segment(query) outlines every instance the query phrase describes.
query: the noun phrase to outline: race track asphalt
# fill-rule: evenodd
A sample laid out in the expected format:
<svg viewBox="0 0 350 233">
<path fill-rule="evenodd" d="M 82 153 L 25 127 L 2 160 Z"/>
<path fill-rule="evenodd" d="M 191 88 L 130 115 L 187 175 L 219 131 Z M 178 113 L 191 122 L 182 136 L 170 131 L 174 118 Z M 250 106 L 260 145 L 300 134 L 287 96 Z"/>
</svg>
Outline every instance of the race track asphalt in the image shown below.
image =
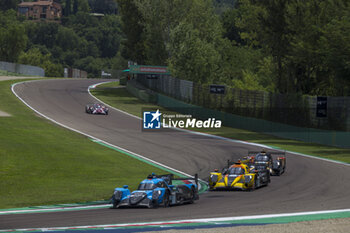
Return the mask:
<svg viewBox="0 0 350 233">
<path fill-rule="evenodd" d="M 285 213 L 308 211 L 329 210 L 350 208 L 350 166 L 325 161 L 291 154 L 287 154 L 287 172 L 279 177 L 273 177 L 269 185 L 251 192 L 234 192 L 224 191 L 203 193 L 195 204 L 154 209 L 103 209 L 45 213 L 0 215 L 0 229 L 12 229 L 42 227 L 77 226 L 86 225 L 128 223 L 203 218 Z M 235 160 L 245 155 L 248 150 L 261 150 L 259 147 L 177 131 L 171 132 L 153 133 L 141 132 L 141 121 L 115 110 L 111 109 L 109 116 L 99 116 L 86 114 L 84 110 L 86 104 L 97 102 L 87 92 L 87 87 L 102 80 L 54 79 L 56 80 L 44 80 L 19 84 L 14 89 L 17 94 L 33 108 L 58 122 L 108 142 L 144 156 L 189 174 L 198 173 L 200 178 L 206 180 L 210 171 L 215 168 L 222 168 L 228 159 Z"/>
</svg>

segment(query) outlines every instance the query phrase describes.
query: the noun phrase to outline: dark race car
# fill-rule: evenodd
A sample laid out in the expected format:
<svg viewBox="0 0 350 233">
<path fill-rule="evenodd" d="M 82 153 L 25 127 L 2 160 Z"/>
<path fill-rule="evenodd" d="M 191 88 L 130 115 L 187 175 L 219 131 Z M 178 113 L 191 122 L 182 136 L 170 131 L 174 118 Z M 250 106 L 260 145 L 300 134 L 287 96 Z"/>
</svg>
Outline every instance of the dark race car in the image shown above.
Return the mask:
<svg viewBox="0 0 350 233">
<path fill-rule="evenodd" d="M 285 152 L 267 152 L 263 151 L 259 152 L 255 151 L 249 151 L 248 153 L 248 157 L 250 160 L 250 166 L 256 170 L 267 169 L 269 170 L 271 175 L 276 175 L 278 176 L 284 173 L 286 169 L 286 161 Z"/>
<path fill-rule="evenodd" d="M 109 109 L 104 105 L 97 103 L 93 104 L 90 104 L 86 105 L 85 109 L 86 113 L 93 114 L 97 114 L 108 115 Z"/>
<path fill-rule="evenodd" d="M 147 179 L 143 180 L 138 187 L 138 189 L 132 192 L 131 192 L 126 184 L 123 188 L 116 188 L 113 195 L 111 199 L 112 205 L 113 203 L 113 208 L 126 207 L 141 207 L 156 208 L 161 205 L 164 207 L 168 207 L 170 205 L 182 204 L 187 203 L 193 203 L 194 201 L 199 199 L 198 192 L 198 179 L 197 175 L 193 178 L 184 178 L 174 179 L 172 174 L 164 175 L 158 175 L 152 174 L 147 177 Z M 176 180 L 183 180 L 182 184 L 175 185 L 171 184 Z"/>
</svg>

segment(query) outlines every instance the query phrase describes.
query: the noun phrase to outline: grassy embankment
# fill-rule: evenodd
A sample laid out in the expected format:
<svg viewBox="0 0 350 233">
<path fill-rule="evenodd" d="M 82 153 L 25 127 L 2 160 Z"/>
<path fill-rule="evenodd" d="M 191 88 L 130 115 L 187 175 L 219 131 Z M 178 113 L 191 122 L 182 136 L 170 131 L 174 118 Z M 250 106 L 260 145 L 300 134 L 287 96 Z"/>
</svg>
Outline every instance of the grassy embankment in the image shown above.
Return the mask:
<svg viewBox="0 0 350 233">
<path fill-rule="evenodd" d="M 0 209 L 38 205 L 70 203 L 92 201 L 107 199 L 111 196 L 114 188 L 128 183 L 131 188 L 136 188 L 141 179 L 152 172 L 165 173 L 159 169 L 123 154 L 99 145 L 93 142 L 86 137 L 58 126 L 38 116 L 13 95 L 10 88 L 11 84 L 19 81 L 0 81 L 0 110 L 9 113 L 12 117 L 0 117 Z"/>
<path fill-rule="evenodd" d="M 11 72 L 4 70 L 0 70 L 0 76 L 26 76 L 30 77 L 27 75 L 25 75 Z"/>
<path fill-rule="evenodd" d="M 219 130 L 215 129 L 202 129 L 199 131 L 206 133 L 221 136 L 238 140 L 242 140 L 277 147 L 286 150 L 312 155 L 345 162 L 350 164 L 350 149 L 346 149 L 321 145 L 317 144 L 303 142 L 299 141 L 280 138 L 264 134 L 244 130 L 225 127 L 223 127 Z M 112 89 L 109 87 L 117 86 L 119 83 L 111 83 L 98 86 L 93 92 L 91 93 L 101 100 L 108 104 L 131 114 L 141 117 L 142 108 L 147 108 L 160 109 L 161 112 L 170 114 L 169 111 L 159 106 L 143 102 L 129 93 L 125 88 Z"/>
</svg>

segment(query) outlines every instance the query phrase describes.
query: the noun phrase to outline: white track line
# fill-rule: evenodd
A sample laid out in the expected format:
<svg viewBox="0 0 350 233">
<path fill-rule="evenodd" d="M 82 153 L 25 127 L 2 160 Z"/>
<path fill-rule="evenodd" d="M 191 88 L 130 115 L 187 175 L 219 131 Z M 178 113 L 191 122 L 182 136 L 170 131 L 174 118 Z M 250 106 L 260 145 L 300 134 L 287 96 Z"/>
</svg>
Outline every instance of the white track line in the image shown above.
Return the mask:
<svg viewBox="0 0 350 233">
<path fill-rule="evenodd" d="M 189 177 L 193 177 L 193 176 L 155 161 L 143 156 L 123 148 L 109 143 L 93 136 L 85 133 L 78 130 L 65 125 L 43 114 L 32 107 L 26 102 L 14 91 L 14 87 L 19 84 L 30 82 L 42 81 L 40 80 L 32 80 L 30 81 L 25 81 L 13 84 L 11 87 L 13 94 L 19 99 L 28 107 L 41 116 L 63 127 L 83 135 L 92 139 L 98 141 L 102 142 L 110 146 L 131 154 L 145 160 L 163 167 L 165 168 L 184 175 Z M 184 129 L 178 129 L 190 133 L 210 137 L 239 143 L 257 146 L 262 146 L 260 147 L 275 149 L 261 144 L 247 142 L 243 141 L 226 138 L 219 136 L 196 132 Z M 111 106 L 105 103 L 91 94 L 90 89 L 107 82 L 104 82 L 89 86 L 88 91 L 89 95 L 94 98 L 98 101 L 106 105 L 115 110 L 125 114 L 132 117 L 142 120 L 141 118 L 133 115 Z M 341 162 L 317 157 L 289 151 L 286 152 L 306 157 L 322 160 L 329 162 L 341 164 L 349 166 L 350 164 L 345 163 Z M 60 210 L 63 208 L 56 208 L 56 210 Z"/>
<path fill-rule="evenodd" d="M 11 89 L 14 95 L 19 99 L 28 107 L 35 112 L 41 116 L 55 123 L 56 124 L 75 132 L 83 135 L 90 138 L 95 141 L 104 143 L 105 144 L 109 146 L 125 152 L 157 165 L 167 169 L 183 175 L 189 177 L 194 177 L 191 175 L 186 173 L 158 162 L 126 149 L 112 144 L 100 139 L 88 134 L 63 124 L 45 115 L 32 107 L 17 94 L 14 89 L 16 85 L 25 83 L 29 82 L 33 82 L 42 81 L 40 80 L 32 80 L 30 81 L 25 81 L 13 84 L 11 87 Z M 13 210 L 1 211 L 0 214 L 13 213 L 36 212 L 40 211 L 44 211 L 43 209 L 34 209 L 32 210 Z M 62 210 L 67 209 L 65 210 L 70 210 L 74 208 L 82 208 L 80 207 L 72 207 L 68 208 L 64 207 L 64 208 L 60 207 L 60 208 L 45 209 L 45 211 L 48 211 Z M 135 117 L 135 116 L 127 113 L 117 109 L 115 109 L 121 112 L 130 116 Z M 93 95 L 92 96 L 89 89 L 93 86 L 93 85 L 89 87 L 88 91 L 90 95 L 96 99 Z M 83 208 L 92 208 L 96 205 L 90 205 L 92 206 L 87 206 Z M 204 181 L 200 179 L 203 183 L 208 183 Z M 105 83 L 109 83 L 107 82 L 102 82 Z M 103 83 L 98 83 L 101 84 Z"/>
<path fill-rule="evenodd" d="M 0 215 L 9 214 L 32 213 L 49 212 L 61 211 L 59 210 L 65 211 L 72 210 L 91 209 L 95 209 L 102 208 L 106 207 L 106 208 L 111 206 L 111 204 L 104 204 L 100 205 L 96 204 L 96 205 L 79 206 L 69 207 L 65 207 L 47 208 L 40 208 L 34 209 L 36 208 L 31 209 L 13 210 L 8 210 L 0 211 Z"/>
<path fill-rule="evenodd" d="M 181 174 L 189 177 L 193 177 L 193 176 L 183 172 L 176 169 L 150 159 L 134 152 L 128 150 L 124 148 L 114 145 L 103 140 L 83 132 L 63 124 L 47 116 L 35 109 L 26 102 L 14 91 L 14 87 L 18 84 L 26 83 L 26 81 L 23 82 L 15 83 L 11 88 L 12 91 L 18 99 L 19 99 L 28 107 L 41 116 L 59 125 L 72 131 L 76 132 L 92 139 L 96 141 L 98 141 L 125 152 L 133 155 L 150 162 L 156 164 L 165 168 Z M 39 80 L 33 80 L 36 81 L 41 81 Z M 32 81 L 27 81 L 30 82 Z"/>
<path fill-rule="evenodd" d="M 348 163 L 330 159 L 304 154 L 302 153 L 285 150 L 277 149 L 266 145 L 239 140 L 227 138 L 221 136 L 213 135 L 205 133 L 193 131 L 187 129 L 177 128 L 172 127 L 172 129 L 181 131 L 193 134 L 198 135 L 209 137 L 222 140 L 233 142 L 249 145 L 256 146 L 267 149 L 271 149 L 276 151 L 287 152 L 287 153 L 302 156 L 304 157 L 316 159 L 329 162 L 343 165 L 350 166 L 350 164 Z M 108 82 L 102 82 L 89 86 L 88 91 L 91 97 L 95 98 L 98 101 L 115 110 L 137 119 L 142 120 L 143 119 L 139 117 L 126 112 L 122 110 L 116 108 L 105 103 L 101 100 L 91 94 L 90 89 L 92 89 L 99 85 L 103 84 L 104 83 L 110 83 Z"/>
<path fill-rule="evenodd" d="M 273 214 L 261 215 L 243 216 L 233 217 L 209 218 L 197 219 L 188 219 L 172 221 L 161 221 L 153 222 L 133 223 L 112 224 L 96 225 L 78 226 L 64 227 L 52 227 L 40 228 L 20 229 L 16 229 L 0 230 L 0 232 L 19 231 L 44 231 L 67 230 L 77 230 L 90 229 L 92 230 L 98 228 L 107 228 L 111 229 L 123 227 L 133 227 L 152 226 L 157 227 L 166 224 L 168 227 L 172 224 L 180 224 L 203 223 L 211 223 L 220 224 L 223 222 L 232 221 L 249 220 L 266 219 L 270 218 L 289 217 L 301 216 L 310 215 L 324 214 L 345 213 L 350 212 L 350 209 L 343 209 L 339 210 L 317 211 L 290 213 Z"/>
</svg>

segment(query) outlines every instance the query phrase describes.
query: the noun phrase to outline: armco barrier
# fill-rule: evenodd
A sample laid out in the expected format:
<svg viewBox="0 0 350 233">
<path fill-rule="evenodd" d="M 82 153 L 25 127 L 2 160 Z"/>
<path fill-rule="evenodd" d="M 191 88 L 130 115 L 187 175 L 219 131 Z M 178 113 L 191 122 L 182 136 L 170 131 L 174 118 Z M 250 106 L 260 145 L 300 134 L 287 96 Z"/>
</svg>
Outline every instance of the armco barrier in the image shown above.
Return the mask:
<svg viewBox="0 0 350 233">
<path fill-rule="evenodd" d="M 6 62 L 0 61 L 0 70 L 5 70 L 9 72 L 17 73 L 27 75 L 36 76 L 45 77 L 45 72 L 43 68 L 34 66 L 19 64 Z"/>
<path fill-rule="evenodd" d="M 141 98 L 140 96 L 140 87 L 136 83 L 128 82 L 127 88 L 129 92 L 145 101 L 151 102 L 166 108 L 182 113 L 190 114 L 195 117 L 201 119 L 214 118 L 222 120 L 223 125 L 234 128 L 236 128 L 273 135 L 278 137 L 292 139 L 307 142 L 339 147 L 350 148 L 350 132 L 336 131 L 331 131 L 308 128 L 298 127 L 269 121 L 255 118 L 241 116 L 204 108 L 202 107 L 186 103 L 164 95 L 158 93 L 154 93 L 155 97 L 154 96 L 150 99 L 145 97 Z M 146 92 L 145 90 L 141 90 Z"/>
</svg>

